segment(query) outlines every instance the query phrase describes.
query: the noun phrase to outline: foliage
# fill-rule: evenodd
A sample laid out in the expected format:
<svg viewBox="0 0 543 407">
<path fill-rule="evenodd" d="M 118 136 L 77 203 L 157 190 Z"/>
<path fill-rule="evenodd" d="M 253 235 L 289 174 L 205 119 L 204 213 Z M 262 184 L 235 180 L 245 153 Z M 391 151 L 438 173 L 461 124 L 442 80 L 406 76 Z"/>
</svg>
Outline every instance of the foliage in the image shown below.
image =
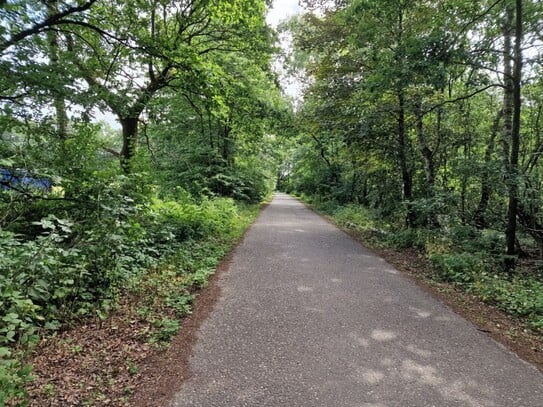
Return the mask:
<svg viewBox="0 0 543 407">
<path fill-rule="evenodd" d="M 294 37 L 289 68 L 305 78 L 303 99 L 296 113 L 297 139 L 288 146 L 280 188 L 297 194 L 333 216 L 339 224 L 355 231 L 373 243 L 403 250 L 414 248 L 431 261 L 436 279 L 454 284 L 515 315 L 525 317 L 536 330 L 541 328 L 541 271 L 529 265 L 543 257 L 542 168 L 540 158 L 542 150 L 542 45 L 537 25 L 543 13 L 542 2 L 529 1 L 503 2 L 465 2 L 453 0 L 434 3 L 419 1 L 354 0 L 327 3 L 326 12 L 311 11 L 296 17 L 283 26 Z M 318 2 L 304 2 L 315 6 Z"/>
<path fill-rule="evenodd" d="M 500 308 L 515 315 L 527 318 L 533 328 L 541 331 L 543 324 L 543 286 L 541 282 L 534 278 L 521 278 L 517 277 L 512 279 L 502 276 L 484 274 L 480 281 L 476 282 L 473 287 L 473 291 L 479 295 L 486 301 L 495 304 Z"/>
<path fill-rule="evenodd" d="M 33 366 L 27 365 L 23 366 L 20 360 L 16 356 L 11 354 L 9 348 L 0 347 L 0 401 L 3 403 L 10 400 L 14 405 L 21 406 L 29 405 L 26 399 L 26 392 L 24 388 L 27 383 L 32 380 L 31 371 Z"/>
<path fill-rule="evenodd" d="M 203 286 L 219 260 L 247 225 L 247 215 L 242 214 L 233 200 L 225 198 L 203 199 L 198 205 L 187 193 L 179 192 L 177 200 L 163 201 L 156 197 L 135 207 L 131 201 L 122 200 L 116 208 L 108 207 L 107 216 L 103 213 L 91 230 L 87 228 L 76 237 L 74 223 L 51 216 L 39 222 L 44 232 L 35 239 L 25 241 L 13 232 L 3 231 L 0 238 L 4 250 L 0 259 L 0 300 L 2 319 L 0 323 L 0 348 L 7 352 L 3 358 L 9 355 L 14 346 L 22 349 L 38 339 L 38 330 L 57 330 L 72 319 L 94 315 L 103 318 L 121 295 L 143 293 L 150 313 L 145 317 L 154 321 L 156 330 L 151 339 L 161 343 L 166 341 L 176 332 L 178 325 L 177 319 L 160 318 L 157 313 L 164 307 L 173 310 L 177 318 L 189 313 L 192 297 L 187 290 L 192 286 Z M 22 392 L 21 387 L 27 379 L 29 370 L 21 370 L 18 360 L 9 358 L 4 361 L 5 375 L 22 375 L 19 381 L 12 380 L 14 388 L 4 394 L 11 396 L 14 391 Z M 162 270 L 154 273 L 148 270 Z M 144 287 L 146 292 L 139 291 Z"/>
<path fill-rule="evenodd" d="M 511 9 L 491 2 L 470 3 L 453 0 L 432 4 L 428 2 L 364 1 L 330 2 L 326 13 L 306 13 L 284 25 L 294 38 L 291 69 L 301 71 L 308 76 L 303 100 L 297 112 L 298 141 L 287 158 L 289 170 L 281 186 L 287 191 L 301 193 L 344 204 L 357 203 L 377 211 L 387 221 L 411 228 L 452 228 L 461 225 L 504 231 L 508 255 L 520 254 L 519 247 L 511 248 L 512 235 L 528 235 L 542 248 L 543 236 L 538 202 L 541 198 L 539 148 L 541 141 L 541 80 L 529 72 L 541 70 L 541 44 L 535 23 L 543 11 L 540 3 L 531 1 L 516 2 L 535 14 L 520 13 L 516 21 L 524 26 L 504 31 L 501 27 Z M 504 87 L 497 72 L 512 71 L 516 65 L 524 81 Z M 517 52 L 506 47 L 506 32 L 512 42 L 517 41 Z M 523 50 L 539 57 L 524 58 L 524 65 L 519 64 Z M 513 103 L 512 94 L 521 88 L 522 98 Z M 417 240 L 414 232 L 406 232 L 406 240 Z M 513 120 L 521 132 L 513 136 Z M 513 76 L 505 74 L 504 81 L 511 81 Z M 516 35 L 523 28 L 524 36 Z"/>
</svg>

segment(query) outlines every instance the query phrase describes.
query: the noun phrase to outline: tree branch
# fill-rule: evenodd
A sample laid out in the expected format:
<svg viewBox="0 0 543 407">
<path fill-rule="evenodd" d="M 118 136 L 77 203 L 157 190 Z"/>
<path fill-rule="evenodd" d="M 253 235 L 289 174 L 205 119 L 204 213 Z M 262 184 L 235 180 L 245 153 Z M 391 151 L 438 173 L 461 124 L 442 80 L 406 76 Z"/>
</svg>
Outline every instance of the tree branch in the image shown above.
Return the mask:
<svg viewBox="0 0 543 407">
<path fill-rule="evenodd" d="M 460 96 L 456 98 L 447 100 L 432 106 L 428 109 L 424 110 L 423 115 L 430 113 L 439 108 L 448 104 L 452 104 L 464 100 L 469 99 L 491 88 L 498 87 L 503 87 L 503 85 L 497 84 L 492 84 L 476 90 L 468 94 Z"/>
<path fill-rule="evenodd" d="M 4 52 L 5 50 L 30 36 L 39 34 L 43 29 L 60 23 L 64 17 L 70 15 L 88 10 L 92 5 L 99 0 L 88 0 L 87 2 L 79 6 L 75 6 L 59 12 L 50 16 L 43 21 L 35 23 L 32 27 L 19 32 L 0 44 L 0 53 Z"/>
</svg>

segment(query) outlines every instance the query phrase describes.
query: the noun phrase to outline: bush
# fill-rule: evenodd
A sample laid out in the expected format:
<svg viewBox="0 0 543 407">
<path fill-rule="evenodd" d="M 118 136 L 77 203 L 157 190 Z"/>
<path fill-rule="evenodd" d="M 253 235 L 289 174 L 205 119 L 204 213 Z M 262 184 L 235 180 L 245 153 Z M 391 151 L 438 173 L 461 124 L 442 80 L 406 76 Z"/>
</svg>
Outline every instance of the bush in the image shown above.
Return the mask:
<svg viewBox="0 0 543 407">
<path fill-rule="evenodd" d="M 435 270 L 437 278 L 441 281 L 451 282 L 461 284 L 466 284 L 474 282 L 477 278 L 480 275 L 486 270 L 486 266 L 483 260 L 477 255 L 465 252 L 463 253 L 447 253 L 433 254 L 429 256 Z"/>
<path fill-rule="evenodd" d="M 164 227 L 173 234 L 178 241 L 183 241 L 191 239 L 197 239 L 204 236 L 224 233 L 230 230 L 236 217 L 237 209 L 236 205 L 231 198 L 216 198 L 210 199 L 205 197 L 198 203 L 184 191 L 180 191 L 178 200 L 161 200 L 155 197 L 149 207 L 149 213 L 156 222 L 155 226 Z"/>
<path fill-rule="evenodd" d="M 6 401 L 10 401 L 11 405 L 20 406 L 24 406 L 28 405 L 26 398 L 27 398 L 27 393 L 25 389 L 26 384 L 32 381 L 31 371 L 32 367 L 29 365 L 24 365 L 12 355 L 8 348 L 0 347 L 0 405 L 4 406 Z"/>
<path fill-rule="evenodd" d="M 80 317 L 95 316 L 104 317 L 114 304 L 120 294 L 145 285 L 155 294 L 148 295 L 151 309 L 167 307 L 178 317 L 189 313 L 192 296 L 187 290 L 190 286 L 204 286 L 222 256 L 256 213 L 255 207 L 238 206 L 231 198 L 203 198 L 198 202 L 182 190 L 178 191 L 177 199 L 161 200 L 140 195 L 137 202 L 123 192 L 123 183 L 103 188 L 96 211 L 87 210 L 88 221 L 62 219 L 50 214 L 33 225 L 40 231 L 35 238 L 0 229 L 0 314 L 0 379 L 6 378 L 11 387 L 0 389 L 0 405 L 10 399 L 24 398 L 24 385 L 30 378 L 30 368 L 21 365 L 11 351 L 16 348 L 25 349 L 38 339 L 37 333 L 44 330 L 57 330 L 66 322 Z M 178 323 L 153 312 L 156 323 L 156 341 L 166 341 L 177 331 Z M 157 306 L 156 301 L 164 303 Z"/>
<path fill-rule="evenodd" d="M 438 280 L 457 284 L 476 295 L 486 302 L 492 304 L 510 314 L 525 318 L 530 326 L 536 330 L 543 330 L 543 283 L 535 278 L 523 276 L 513 276 L 498 273 L 496 264 L 486 256 L 482 254 L 462 252 L 464 253 L 437 253 L 429 256 L 435 268 L 435 275 Z"/>
<path fill-rule="evenodd" d="M 448 229 L 446 235 L 451 243 L 451 249 L 456 251 L 477 252 L 484 252 L 487 254 L 493 254 L 499 256 L 502 254 L 505 243 L 503 233 L 491 230 L 479 230 L 472 226 L 464 225 L 458 225 Z"/>
<path fill-rule="evenodd" d="M 350 230 L 352 230 L 374 244 L 378 244 L 386 237 L 386 231 L 381 228 L 379 223 L 376 219 L 376 213 L 359 205 L 348 205 L 346 206 L 340 206 L 335 208 L 332 213 L 335 222 L 341 226 Z"/>
<path fill-rule="evenodd" d="M 0 253 L 0 346 L 15 343 L 28 342 L 37 327 L 58 328 L 60 321 L 76 316 L 94 315 L 95 310 L 103 306 L 108 307 L 118 292 L 123 290 L 129 280 L 137 279 L 149 269 L 156 266 L 165 257 L 179 251 L 181 244 L 216 237 L 227 239 L 237 230 L 238 209 L 233 200 L 226 198 L 204 199 L 198 204 L 185 194 L 180 201 L 163 201 L 156 198 L 149 204 L 136 205 L 128 196 L 103 198 L 100 212 L 90 224 L 79 224 L 67 219 L 60 219 L 51 215 L 36 223 L 43 232 L 32 240 L 0 228 L 0 244 L 3 249 Z"/>
<path fill-rule="evenodd" d="M 399 249 L 414 248 L 420 251 L 420 252 L 424 252 L 426 247 L 427 241 L 433 238 L 432 232 L 424 229 L 417 229 L 411 228 L 396 231 L 392 233 L 387 234 L 385 241 L 386 244 L 394 248 Z"/>
</svg>

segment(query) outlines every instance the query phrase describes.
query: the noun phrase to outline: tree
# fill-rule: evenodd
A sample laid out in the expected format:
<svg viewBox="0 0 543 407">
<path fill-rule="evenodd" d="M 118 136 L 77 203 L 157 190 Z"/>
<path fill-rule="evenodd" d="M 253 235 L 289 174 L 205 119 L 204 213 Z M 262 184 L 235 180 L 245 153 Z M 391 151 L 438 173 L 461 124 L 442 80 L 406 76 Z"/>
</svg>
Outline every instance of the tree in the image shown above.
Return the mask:
<svg viewBox="0 0 543 407">
<path fill-rule="evenodd" d="M 87 82 L 90 101 L 110 110 L 117 116 L 122 127 L 122 148 L 119 154 L 123 171 L 129 172 L 138 142 L 138 121 L 151 100 L 157 93 L 174 83 L 178 86 L 198 80 L 210 68 L 206 60 L 208 54 L 228 51 L 249 52 L 258 45 L 258 39 L 266 35 L 264 21 L 264 3 L 238 0 L 227 4 L 217 1 L 167 1 L 150 0 L 143 2 L 110 1 L 98 4 L 83 18 L 61 21 L 61 34 L 65 40 L 68 51 L 64 56 L 65 60 L 71 61 L 75 77 L 81 77 Z"/>
<path fill-rule="evenodd" d="M 503 109 L 504 115 L 504 138 L 510 140 L 510 150 L 507 158 L 507 181 L 509 194 L 508 201 L 506 236 L 506 254 L 512 256 L 517 254 L 516 243 L 516 234 L 519 198 L 518 193 L 519 170 L 518 166 L 519 162 L 521 115 L 522 102 L 521 95 L 523 57 L 522 52 L 523 30 L 523 0 L 515 0 L 515 2 L 506 2 L 504 29 L 504 105 Z M 515 264 L 510 262 L 509 267 Z M 513 49 L 510 48 L 513 41 Z M 514 39 L 510 40 L 513 35 Z"/>
<path fill-rule="evenodd" d="M 277 132 L 276 127 L 280 118 L 287 117 L 288 107 L 284 102 L 270 72 L 268 53 L 262 54 L 258 64 L 233 52 L 213 56 L 217 59 L 216 70 L 206 78 L 206 83 L 180 93 L 175 87 L 155 100 L 150 109 L 151 119 L 147 130 L 155 155 L 162 157 L 155 163 L 168 178 L 168 182 L 174 185 L 183 185 L 195 194 L 214 194 L 257 202 L 270 188 L 275 176 L 277 163 L 270 145 L 275 140 Z"/>
</svg>

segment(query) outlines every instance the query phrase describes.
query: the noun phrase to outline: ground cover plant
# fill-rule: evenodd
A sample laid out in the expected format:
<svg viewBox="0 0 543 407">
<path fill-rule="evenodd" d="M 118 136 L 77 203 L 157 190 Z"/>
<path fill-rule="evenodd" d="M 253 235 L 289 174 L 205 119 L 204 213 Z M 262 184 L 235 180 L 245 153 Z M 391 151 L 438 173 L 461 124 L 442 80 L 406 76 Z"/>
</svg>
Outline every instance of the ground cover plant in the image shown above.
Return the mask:
<svg viewBox="0 0 543 407">
<path fill-rule="evenodd" d="M 55 0 L 51 1 L 15 1 L 0 5 L 0 66 L 7 74 L 0 77 L 0 373 L 0 405 L 50 404 L 104 403 L 109 397 L 82 388 L 63 389 L 51 375 L 55 369 L 39 357 L 39 352 L 50 355 L 53 361 L 69 354 L 68 361 L 87 356 L 92 341 L 114 350 L 107 338 L 117 339 L 112 326 L 122 327 L 129 348 L 140 349 L 142 343 L 161 348 L 177 333 L 180 318 L 190 312 L 195 290 L 201 287 L 256 213 L 259 204 L 272 190 L 280 159 L 277 147 L 284 118 L 290 118 L 291 106 L 281 93 L 271 67 L 275 34 L 265 21 L 266 2 L 238 0 L 232 2 L 178 1 Z M 105 352 L 103 384 L 114 379 L 123 357 L 108 362 Z M 138 371 L 137 357 L 131 353 L 130 372 Z M 73 372 L 71 376 L 86 375 L 91 381 L 96 372 Z M 108 113 L 107 122 L 98 120 L 99 113 Z M 97 358 L 105 350 L 96 347 Z M 59 349 L 52 343 L 59 337 Z"/>
</svg>

